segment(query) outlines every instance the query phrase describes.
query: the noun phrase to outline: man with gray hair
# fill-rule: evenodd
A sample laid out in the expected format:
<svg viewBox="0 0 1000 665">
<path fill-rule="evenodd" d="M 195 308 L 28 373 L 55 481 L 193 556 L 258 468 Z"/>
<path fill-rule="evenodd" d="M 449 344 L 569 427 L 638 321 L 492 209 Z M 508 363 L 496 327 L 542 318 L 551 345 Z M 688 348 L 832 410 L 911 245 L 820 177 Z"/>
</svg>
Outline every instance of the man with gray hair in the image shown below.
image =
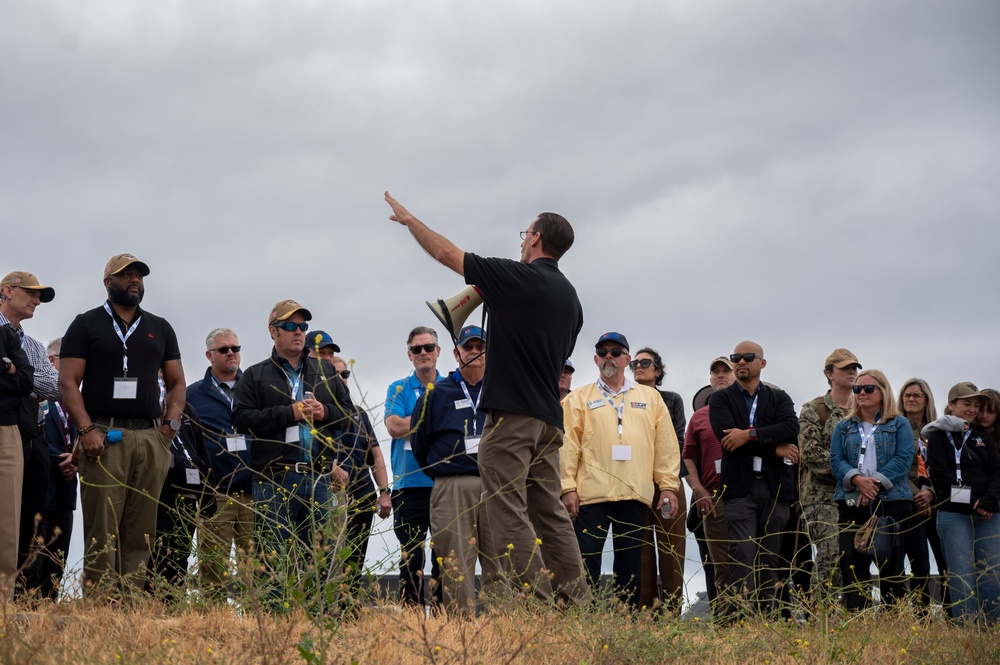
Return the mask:
<svg viewBox="0 0 1000 665">
<path fill-rule="evenodd" d="M 234 545 L 238 559 L 251 554 L 254 519 L 252 507 L 249 437 L 235 432 L 232 420 L 233 394 L 241 376 L 241 347 L 236 332 L 228 328 L 215 328 L 206 337 L 206 357 L 210 363 L 203 378 L 189 385 L 186 390 L 187 403 L 194 408 L 204 437 L 215 482 L 216 512 L 204 521 L 199 532 L 199 572 L 203 591 L 209 594 L 224 597 L 224 591 L 232 580 L 233 563 L 229 558 Z"/>
<path fill-rule="evenodd" d="M 422 470 L 413 453 L 409 437 L 418 424 L 419 416 L 410 422 L 418 398 L 433 384 L 442 378 L 436 367 L 440 352 L 436 330 L 428 327 L 419 326 L 410 331 L 407 340 L 407 356 L 415 369 L 410 375 L 393 383 L 388 387 L 384 410 L 384 422 L 392 440 L 391 445 L 393 530 L 401 545 L 401 556 L 399 576 L 399 589 L 401 602 L 423 606 L 424 600 L 423 570 L 425 563 L 425 540 L 430 528 L 430 501 L 433 482 Z M 433 602 L 440 603 L 443 591 L 437 583 L 439 568 L 436 556 L 432 549 L 432 584 Z"/>
</svg>

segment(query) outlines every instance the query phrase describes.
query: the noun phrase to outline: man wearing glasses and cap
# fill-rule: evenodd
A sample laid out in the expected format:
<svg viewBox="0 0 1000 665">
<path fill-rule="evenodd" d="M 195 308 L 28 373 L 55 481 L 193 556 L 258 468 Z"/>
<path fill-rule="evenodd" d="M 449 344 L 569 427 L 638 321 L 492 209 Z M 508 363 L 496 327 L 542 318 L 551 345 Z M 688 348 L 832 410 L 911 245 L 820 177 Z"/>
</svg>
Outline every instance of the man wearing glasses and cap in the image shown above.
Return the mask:
<svg viewBox="0 0 1000 665">
<path fill-rule="evenodd" d="M 600 372 L 597 382 L 578 388 L 564 402 L 566 435 L 560 455 L 562 500 L 575 527 L 585 567 L 592 587 L 600 580 L 602 554 L 608 531 L 614 530 L 614 575 L 617 596 L 632 609 L 638 609 L 642 545 L 648 507 L 654 507 L 667 519 L 673 519 L 678 508 L 680 449 L 666 404 L 655 389 L 631 382 L 624 372 L 631 359 L 625 335 L 610 331 L 598 339 L 594 360 Z M 658 504 L 652 506 L 655 486 L 661 490 Z"/>
<path fill-rule="evenodd" d="M 250 460 L 257 549 L 265 565 L 263 586 L 270 589 L 272 609 L 280 608 L 282 591 L 287 596 L 290 589 L 280 589 L 280 581 L 290 565 L 302 572 L 319 557 L 312 547 L 329 526 L 331 510 L 331 477 L 337 458 L 336 441 L 330 434 L 348 424 L 353 408 L 347 388 L 330 373 L 322 373 L 318 359 L 310 358 L 306 343 L 310 312 L 294 300 L 282 300 L 273 307 L 266 321 L 273 346 L 270 357 L 248 368 L 236 386 L 234 398 L 233 423 L 237 432 L 253 437 Z M 328 551 L 325 556 L 328 562 L 335 555 Z"/>
<path fill-rule="evenodd" d="M 186 392 L 187 400 L 197 414 L 204 437 L 215 482 L 216 512 L 205 519 L 199 530 L 199 569 L 202 591 L 210 597 L 226 598 L 227 588 L 233 580 L 230 554 L 235 544 L 237 559 L 244 563 L 252 548 L 254 519 L 251 498 L 250 444 L 249 437 L 236 433 L 232 420 L 233 394 L 244 372 L 240 369 L 241 347 L 237 333 L 230 328 L 215 328 L 207 334 L 205 355 L 209 362 L 204 378 L 189 385 Z"/>
<path fill-rule="evenodd" d="M 45 413 L 39 402 L 59 399 L 58 373 L 48 360 L 44 345 L 24 332 L 22 322 L 33 317 L 38 304 L 51 302 L 55 295 L 54 288 L 40 285 L 34 274 L 16 270 L 0 280 L 0 325 L 9 324 L 20 338 L 21 345 L 34 369 L 34 385 L 33 400 L 25 400 L 21 426 L 23 461 L 23 478 L 18 549 L 18 568 L 24 570 L 24 589 L 29 592 L 40 587 L 42 582 L 38 577 L 39 561 L 24 569 L 36 535 L 36 516 L 45 513 L 50 471 L 50 460 L 43 426 Z"/>
<path fill-rule="evenodd" d="M 131 254 L 118 254 L 107 262 L 103 279 L 108 298 L 103 305 L 78 315 L 63 337 L 59 372 L 61 393 L 70 417 L 77 426 L 85 557 L 83 578 L 85 595 L 97 591 L 101 582 L 142 588 L 156 530 L 157 501 L 171 462 L 172 440 L 181 427 L 181 416 L 185 401 L 185 382 L 176 335 L 167 320 L 139 308 L 144 295 L 144 277 L 151 273 L 147 265 Z M 162 371 L 166 403 L 162 408 L 158 372 Z"/>
<path fill-rule="evenodd" d="M 567 359 L 563 368 L 559 381 L 559 398 L 561 402 L 571 391 L 572 379 L 575 369 L 572 363 L 571 359 Z"/>
</svg>

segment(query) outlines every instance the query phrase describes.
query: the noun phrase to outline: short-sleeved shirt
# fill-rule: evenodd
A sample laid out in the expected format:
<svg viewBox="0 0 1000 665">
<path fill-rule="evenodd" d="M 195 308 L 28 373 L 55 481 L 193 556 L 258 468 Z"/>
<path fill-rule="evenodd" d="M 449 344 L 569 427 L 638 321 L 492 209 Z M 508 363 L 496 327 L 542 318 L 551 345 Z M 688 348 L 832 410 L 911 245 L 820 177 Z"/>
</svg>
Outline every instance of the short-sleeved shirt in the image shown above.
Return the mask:
<svg viewBox="0 0 1000 665">
<path fill-rule="evenodd" d="M 79 358 L 86 361 L 81 391 L 88 414 L 92 417 L 127 419 L 153 419 L 161 417 L 160 391 L 157 379 L 158 373 L 165 361 L 181 359 L 180 351 L 174 330 L 165 319 L 137 308 L 132 323 L 141 316 L 138 327 L 128 338 L 128 377 L 137 378 L 136 399 L 113 399 L 115 379 L 127 376 L 123 367 L 123 345 L 105 308 L 101 306 L 78 315 L 70 325 L 63 338 L 60 354 L 64 358 Z M 123 334 L 127 334 L 129 327 L 116 313 L 114 315 Z"/>
<path fill-rule="evenodd" d="M 422 470 L 409 446 L 408 438 L 393 438 L 391 444 L 390 456 L 393 478 L 392 486 L 394 490 L 423 487 L 432 487 L 433 481 Z M 405 378 L 394 382 L 388 387 L 384 411 L 384 419 L 394 415 L 402 418 L 411 417 L 418 398 L 426 391 L 426 385 L 421 383 L 414 372 Z M 441 373 L 436 373 L 435 382 L 442 378 Z M 417 422 L 411 422 L 411 427 L 415 426 Z"/>
<path fill-rule="evenodd" d="M 527 263 L 498 258 L 485 258 L 466 252 L 464 260 L 465 283 L 476 285 L 483 295 L 489 315 L 489 352 L 487 356 L 481 409 L 506 411 L 540 419 L 561 429 L 564 425 L 558 383 L 566 359 L 570 357 L 583 324 L 583 310 L 574 287 L 560 271 L 556 260 L 543 258 Z"/>
</svg>

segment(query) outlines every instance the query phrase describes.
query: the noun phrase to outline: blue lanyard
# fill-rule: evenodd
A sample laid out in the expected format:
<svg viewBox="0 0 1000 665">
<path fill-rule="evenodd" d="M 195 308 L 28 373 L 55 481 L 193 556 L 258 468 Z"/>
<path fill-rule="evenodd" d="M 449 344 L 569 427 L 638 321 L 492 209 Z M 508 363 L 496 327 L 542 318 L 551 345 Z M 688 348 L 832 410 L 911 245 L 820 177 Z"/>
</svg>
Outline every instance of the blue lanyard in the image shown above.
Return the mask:
<svg viewBox="0 0 1000 665">
<path fill-rule="evenodd" d="M 619 444 L 622 442 L 623 434 L 623 416 L 625 400 L 625 395 L 623 391 L 622 395 L 622 401 L 620 405 L 615 405 L 612 397 L 605 389 L 604 385 L 600 382 L 598 382 L 598 387 L 605 399 L 617 412 Z"/>
<path fill-rule="evenodd" d="M 112 320 L 115 331 L 123 345 L 123 376 L 127 376 L 128 367 L 127 348 L 127 341 L 137 328 L 142 318 L 141 314 L 127 331 L 127 333 L 123 334 L 108 302 L 106 300 L 104 307 Z"/>
<path fill-rule="evenodd" d="M 212 380 L 213 386 L 220 395 L 224 397 L 227 401 L 232 409 L 234 405 L 234 400 L 222 389 L 220 384 L 214 375 L 209 374 Z M 294 400 L 294 394 L 293 397 Z"/>
<path fill-rule="evenodd" d="M 472 399 L 471 395 L 464 380 L 458 375 L 457 380 L 463 391 L 467 399 L 472 406 L 473 410 L 472 423 L 472 435 L 474 439 L 477 435 L 477 420 L 478 408 L 482 395 L 482 391 L 481 389 L 474 403 Z"/>
<path fill-rule="evenodd" d="M 754 397 L 754 398 L 749 414 L 749 423 L 751 428 L 756 428 L 755 420 L 758 403 L 759 395 L 759 387 Z"/>
<path fill-rule="evenodd" d="M 971 435 L 971 428 L 964 433 L 961 446 L 956 446 L 954 439 L 951 432 L 946 432 L 950 442 L 955 452 L 956 478 L 960 486 L 962 484 L 961 463 L 961 452 L 964 448 L 967 441 Z"/>
</svg>

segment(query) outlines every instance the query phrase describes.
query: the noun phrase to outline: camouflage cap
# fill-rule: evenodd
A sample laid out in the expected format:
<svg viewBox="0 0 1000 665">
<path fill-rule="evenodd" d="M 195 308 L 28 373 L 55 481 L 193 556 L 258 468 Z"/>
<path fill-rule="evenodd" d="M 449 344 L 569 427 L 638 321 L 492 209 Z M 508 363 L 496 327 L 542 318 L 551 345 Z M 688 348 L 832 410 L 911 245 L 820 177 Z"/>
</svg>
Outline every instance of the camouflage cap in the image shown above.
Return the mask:
<svg viewBox="0 0 1000 665">
<path fill-rule="evenodd" d="M 301 312 L 306 321 L 311 320 L 312 316 L 308 310 L 295 301 L 291 299 L 279 301 L 272 309 L 268 318 L 268 326 L 277 321 L 280 322 L 286 320 L 296 312 Z"/>
<path fill-rule="evenodd" d="M 720 363 L 725 364 L 729 369 L 733 369 L 734 365 L 728 357 L 720 356 L 713 360 L 710 365 L 710 372 L 714 370 L 715 366 Z"/>
<path fill-rule="evenodd" d="M 863 369 L 857 357 L 852 352 L 845 348 L 837 348 L 827 357 L 824 366 L 824 370 L 831 366 L 842 369 L 853 365 L 857 365 L 858 369 Z"/>
<path fill-rule="evenodd" d="M 134 265 L 137 270 L 144 276 L 148 276 L 151 272 L 146 264 L 130 253 L 125 253 L 113 256 L 106 265 L 104 272 L 105 279 L 111 275 L 117 274 L 129 267 Z"/>
<path fill-rule="evenodd" d="M 38 291 L 41 302 L 47 303 L 53 300 L 55 296 L 55 290 L 51 287 L 40 285 L 38 280 L 33 274 L 22 271 L 14 271 L 3 278 L 0 282 L 0 289 L 4 286 L 9 286 Z"/>
<path fill-rule="evenodd" d="M 984 397 L 975 384 L 971 382 L 962 382 L 953 386 L 948 393 L 947 403 L 951 403 L 959 399 L 971 399 Z"/>
</svg>

